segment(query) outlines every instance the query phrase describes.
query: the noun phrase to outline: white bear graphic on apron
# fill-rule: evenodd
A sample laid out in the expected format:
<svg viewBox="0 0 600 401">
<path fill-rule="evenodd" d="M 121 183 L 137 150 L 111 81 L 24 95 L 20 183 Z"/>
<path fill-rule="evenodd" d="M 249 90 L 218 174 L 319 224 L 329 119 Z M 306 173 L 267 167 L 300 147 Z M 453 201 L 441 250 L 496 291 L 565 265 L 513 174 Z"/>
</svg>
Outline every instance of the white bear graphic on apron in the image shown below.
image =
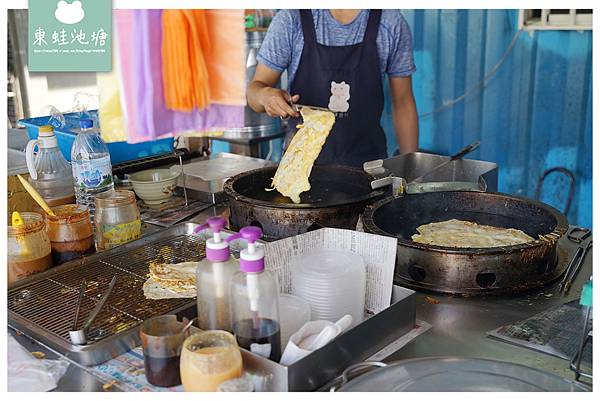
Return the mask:
<svg viewBox="0 0 600 401">
<path fill-rule="evenodd" d="M 347 112 L 349 108 L 348 100 L 350 99 L 350 86 L 343 81 L 339 83 L 332 81 L 331 84 L 331 95 L 328 106 L 329 109 L 334 112 Z"/>
</svg>

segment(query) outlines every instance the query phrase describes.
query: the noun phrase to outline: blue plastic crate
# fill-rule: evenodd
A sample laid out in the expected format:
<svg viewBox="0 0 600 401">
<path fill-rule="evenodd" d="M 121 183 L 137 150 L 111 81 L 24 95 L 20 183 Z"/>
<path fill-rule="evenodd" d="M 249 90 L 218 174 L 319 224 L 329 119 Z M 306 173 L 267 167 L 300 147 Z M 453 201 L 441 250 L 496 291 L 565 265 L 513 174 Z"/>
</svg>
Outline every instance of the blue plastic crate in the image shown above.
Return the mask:
<svg viewBox="0 0 600 401">
<path fill-rule="evenodd" d="M 174 146 L 174 142 L 173 138 L 169 138 L 136 144 L 129 144 L 126 142 L 121 142 L 107 143 L 112 165 L 119 163 L 146 157 L 164 154 L 173 152 Z M 79 121 L 82 116 L 78 113 L 68 113 L 64 115 L 66 124 L 61 127 L 55 127 L 54 131 L 61 151 L 67 161 L 71 161 L 71 148 L 76 136 L 79 131 Z M 45 125 L 55 125 L 50 123 L 51 116 L 44 116 L 20 120 L 19 123 L 26 126 L 29 139 L 36 139 L 38 136 L 39 127 Z M 97 114 L 97 110 L 93 110 L 88 112 L 92 118 L 96 120 Z"/>
</svg>

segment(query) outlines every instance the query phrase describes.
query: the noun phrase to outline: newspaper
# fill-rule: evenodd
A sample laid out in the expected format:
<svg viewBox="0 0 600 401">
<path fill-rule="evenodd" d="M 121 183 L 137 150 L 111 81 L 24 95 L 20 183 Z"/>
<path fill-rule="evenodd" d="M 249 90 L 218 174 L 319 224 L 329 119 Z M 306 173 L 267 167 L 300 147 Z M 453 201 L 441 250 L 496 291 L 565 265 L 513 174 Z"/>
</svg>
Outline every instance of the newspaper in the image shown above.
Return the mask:
<svg viewBox="0 0 600 401">
<path fill-rule="evenodd" d="M 490 337 L 569 360 L 575 355 L 579 348 L 584 327 L 584 312 L 577 299 L 561 306 L 544 311 L 524 320 L 497 328 L 487 333 Z M 589 341 L 583 352 L 582 362 L 587 365 L 591 365 L 592 359 L 592 345 Z"/>
<path fill-rule="evenodd" d="M 163 388 L 151 385 L 147 381 L 145 375 L 143 353 L 141 346 L 124 353 L 116 358 L 95 366 L 82 368 L 94 375 L 104 382 L 109 383 L 113 383 L 114 387 L 122 391 L 133 392 L 183 392 L 183 385 L 167 388 Z M 369 361 L 381 361 L 393 354 L 422 334 L 431 328 L 431 325 L 418 319 L 414 329 L 382 349 L 366 360 Z M 250 366 L 245 366 L 245 373 L 251 377 L 255 376 L 262 377 L 265 373 Z"/>
<path fill-rule="evenodd" d="M 143 351 L 141 346 L 126 352 L 115 358 L 95 366 L 89 367 L 82 367 L 87 371 L 98 377 L 104 382 L 111 383 L 117 388 L 122 391 L 131 392 L 180 392 L 184 390 L 182 385 L 167 388 L 154 386 L 148 383 L 145 375 Z"/>
<path fill-rule="evenodd" d="M 315 231 L 265 244 L 266 257 L 265 262 L 266 269 L 277 272 L 281 293 L 290 293 L 292 289 L 291 261 L 294 257 L 308 251 L 318 248 L 349 250 L 358 254 L 362 257 L 366 265 L 366 281 L 365 310 L 370 314 L 376 314 L 390 306 L 391 301 L 397 244 L 397 239 L 395 238 L 341 229 L 329 228 L 325 228 Z"/>
</svg>

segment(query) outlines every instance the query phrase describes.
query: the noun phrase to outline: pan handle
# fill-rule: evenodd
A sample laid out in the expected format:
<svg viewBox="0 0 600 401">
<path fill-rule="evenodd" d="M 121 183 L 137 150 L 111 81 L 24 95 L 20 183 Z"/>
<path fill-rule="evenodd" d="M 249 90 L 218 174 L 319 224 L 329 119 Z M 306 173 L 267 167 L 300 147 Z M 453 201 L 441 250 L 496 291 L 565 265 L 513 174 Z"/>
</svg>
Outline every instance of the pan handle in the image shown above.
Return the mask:
<svg viewBox="0 0 600 401">
<path fill-rule="evenodd" d="M 574 194 L 575 188 L 575 177 L 572 171 L 564 167 L 556 167 L 545 170 L 542 175 L 539 179 L 536 186 L 535 195 L 535 200 L 540 200 L 542 187 L 544 182 L 548 175 L 552 173 L 556 172 L 564 174 L 568 178 L 569 182 L 569 191 L 568 196 L 563 213 L 564 215 L 568 215 L 571 205 Z"/>
<path fill-rule="evenodd" d="M 367 173 L 375 177 L 380 177 L 386 174 L 388 171 L 384 166 L 384 162 L 381 158 L 376 160 L 368 161 L 364 163 L 363 164 L 363 170 Z"/>
<path fill-rule="evenodd" d="M 404 192 L 407 185 L 406 180 L 400 177 L 389 176 L 387 177 L 378 179 L 371 181 L 371 189 L 375 190 L 389 186 L 393 187 L 392 188 L 392 193 L 394 197 L 400 196 Z"/>
<path fill-rule="evenodd" d="M 455 154 L 451 156 L 450 160 L 454 161 L 455 160 L 461 159 L 466 155 L 472 152 L 477 149 L 480 145 L 480 141 L 477 141 L 465 147 Z"/>
<path fill-rule="evenodd" d="M 347 383 L 353 378 L 370 370 L 389 366 L 383 362 L 369 361 L 367 362 L 362 362 L 348 366 L 341 374 L 341 383 L 342 385 Z"/>
</svg>

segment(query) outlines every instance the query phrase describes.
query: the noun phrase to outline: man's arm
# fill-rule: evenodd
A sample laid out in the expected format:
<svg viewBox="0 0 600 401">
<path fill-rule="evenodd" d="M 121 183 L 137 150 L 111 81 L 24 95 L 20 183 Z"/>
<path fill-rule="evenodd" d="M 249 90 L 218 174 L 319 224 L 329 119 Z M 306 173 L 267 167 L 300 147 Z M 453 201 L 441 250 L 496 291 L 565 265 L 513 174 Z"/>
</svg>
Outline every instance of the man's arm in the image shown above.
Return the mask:
<svg viewBox="0 0 600 401">
<path fill-rule="evenodd" d="M 418 118 L 415 101 L 412 90 L 412 80 L 410 76 L 407 77 L 390 77 L 389 81 L 391 91 L 393 112 L 392 112 L 395 131 L 397 142 L 400 149 L 400 153 L 405 153 L 417 151 L 419 131 L 418 126 Z"/>
<path fill-rule="evenodd" d="M 280 79 L 281 73 L 265 66 L 258 62 L 254 77 L 247 87 L 247 98 L 248 104 L 255 112 L 265 112 L 272 117 L 297 117 L 298 115 L 289 104 L 290 96 L 287 92 L 274 87 Z M 290 98 L 294 104 L 299 101 L 299 95 L 296 95 Z"/>
</svg>

